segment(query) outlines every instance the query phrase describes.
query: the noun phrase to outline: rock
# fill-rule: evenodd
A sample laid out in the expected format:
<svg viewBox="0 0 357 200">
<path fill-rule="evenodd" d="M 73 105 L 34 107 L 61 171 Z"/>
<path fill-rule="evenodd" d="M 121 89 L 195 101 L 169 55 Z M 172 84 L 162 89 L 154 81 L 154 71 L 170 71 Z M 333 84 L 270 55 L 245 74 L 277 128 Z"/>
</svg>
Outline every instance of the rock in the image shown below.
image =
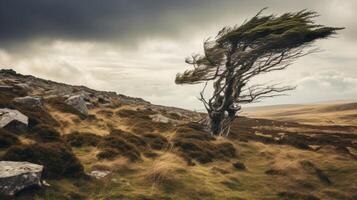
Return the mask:
<svg viewBox="0 0 357 200">
<path fill-rule="evenodd" d="M 51 185 L 44 180 L 42 180 L 42 185 L 47 187 L 51 187 Z"/>
<path fill-rule="evenodd" d="M 17 110 L 10 109 L 4 108 L 5 109 L 0 109 L 0 128 L 5 128 L 11 124 L 17 124 L 15 125 L 19 127 L 17 128 L 23 128 L 27 127 L 28 123 L 28 117 L 23 114 Z"/>
<path fill-rule="evenodd" d="M 86 102 L 85 104 L 88 109 L 93 109 L 95 106 L 94 107 L 93 103 L 89 102 Z"/>
<path fill-rule="evenodd" d="M 160 114 L 156 114 L 148 116 L 152 119 L 152 121 L 156 122 L 165 123 L 169 123 L 170 121 L 170 119 Z"/>
<path fill-rule="evenodd" d="M 2 195 L 11 196 L 15 194 L 21 190 L 33 186 L 41 186 L 41 178 L 43 169 L 42 165 L 33 164 L 28 162 L 20 162 L 4 161 L 0 161 L 0 192 Z"/>
<path fill-rule="evenodd" d="M 15 84 L 15 86 L 25 90 L 29 90 L 30 88 L 31 87 L 27 84 L 23 83 L 17 83 L 19 84 Z"/>
<path fill-rule="evenodd" d="M 11 91 L 14 87 L 13 86 L 5 85 L 0 85 L 0 91 L 2 91 L 6 92 Z"/>
<path fill-rule="evenodd" d="M 111 103 L 111 101 L 103 95 L 98 95 L 98 103 L 102 104 L 106 104 Z"/>
<path fill-rule="evenodd" d="M 96 178 L 97 179 L 101 179 L 105 177 L 110 174 L 110 171 L 103 171 L 95 170 L 91 172 L 90 173 L 89 175 Z"/>
<path fill-rule="evenodd" d="M 74 95 L 76 96 L 72 96 L 68 98 L 65 102 L 66 104 L 71 106 L 82 114 L 86 116 L 88 115 L 88 107 L 87 109 L 86 102 L 82 99 L 84 98 L 80 95 Z"/>
<path fill-rule="evenodd" d="M 43 105 L 42 101 L 40 97 L 36 97 L 26 96 L 24 97 L 19 97 L 14 99 L 15 102 L 22 104 L 28 107 L 41 107 Z"/>
<path fill-rule="evenodd" d="M 246 170 L 246 167 L 244 163 L 240 162 L 236 162 L 232 164 L 235 169 L 242 170 Z"/>
</svg>

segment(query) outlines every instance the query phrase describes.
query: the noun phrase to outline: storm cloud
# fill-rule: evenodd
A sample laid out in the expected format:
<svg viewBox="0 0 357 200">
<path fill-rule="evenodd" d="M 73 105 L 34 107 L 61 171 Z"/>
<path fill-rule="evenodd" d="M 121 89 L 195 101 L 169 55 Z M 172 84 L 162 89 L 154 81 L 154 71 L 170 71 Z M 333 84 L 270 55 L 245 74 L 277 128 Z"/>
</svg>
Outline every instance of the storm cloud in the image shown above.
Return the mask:
<svg viewBox="0 0 357 200">
<path fill-rule="evenodd" d="M 146 98 L 154 103 L 196 109 L 202 108 L 196 97 L 201 86 L 176 86 L 173 81 L 176 73 L 185 70 L 184 58 L 194 52 L 202 52 L 202 40 L 216 34 L 223 26 L 239 24 L 256 14 L 261 8 L 270 7 L 264 12 L 278 14 L 308 9 L 316 11 L 321 15 L 316 21 L 321 24 L 346 28 L 335 37 L 328 40 L 320 41 L 316 44 L 322 51 L 302 58 L 287 70 L 261 79 L 284 81 L 298 86 L 297 91 L 291 92 L 291 96 L 265 101 L 266 104 L 302 102 L 350 98 L 357 98 L 352 86 L 357 81 L 357 47 L 355 19 L 357 18 L 357 2 L 352 0 L 341 1 L 335 0 L 303 1 L 259 0 L 182 0 L 178 1 L 158 0 L 36 0 L 0 0 L 0 68 L 12 68 L 21 73 L 30 74 L 72 84 L 79 84 L 105 90 L 114 90 L 120 93 Z M 321 89 L 313 91 L 312 87 Z M 311 93 L 311 97 L 303 98 Z M 339 74 L 335 76 L 330 73 Z"/>
</svg>

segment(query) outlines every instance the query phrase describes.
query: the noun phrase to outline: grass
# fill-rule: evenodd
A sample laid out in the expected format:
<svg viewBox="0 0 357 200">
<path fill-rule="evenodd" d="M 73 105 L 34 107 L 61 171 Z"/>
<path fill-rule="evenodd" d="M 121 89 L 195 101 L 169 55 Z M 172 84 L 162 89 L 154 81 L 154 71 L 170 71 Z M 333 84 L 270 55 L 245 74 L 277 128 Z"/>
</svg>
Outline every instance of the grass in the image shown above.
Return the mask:
<svg viewBox="0 0 357 200">
<path fill-rule="evenodd" d="M 322 199 L 339 199 L 343 197 L 356 195 L 353 175 L 357 166 L 356 161 L 349 159 L 342 160 L 335 156 L 327 156 L 323 153 L 300 150 L 290 146 L 282 145 L 263 144 L 258 142 L 234 142 L 235 147 L 240 150 L 239 158 L 230 162 L 218 161 L 206 164 L 198 164 L 194 166 L 187 166 L 186 162 L 172 152 L 165 152 L 155 159 L 144 159 L 140 162 L 129 162 L 124 158 L 101 162 L 95 156 L 98 151 L 97 147 L 86 147 L 74 148 L 74 152 L 82 162 L 86 171 L 95 170 L 111 170 L 111 174 L 103 180 L 76 180 L 70 179 L 50 180 L 51 187 L 36 192 L 37 197 L 32 199 L 73 199 L 81 197 L 88 199 L 178 199 L 262 199 L 290 199 L 295 198 L 308 199 L 312 196 Z M 325 172 L 332 181 L 332 185 L 327 185 L 320 181 L 316 175 L 303 169 L 298 163 L 302 160 L 308 160 Z M 287 172 L 287 176 L 273 176 L 265 173 L 265 171 L 275 167 L 284 168 Z M 236 170 L 232 164 L 238 161 L 243 163 L 248 167 L 245 171 Z M 223 169 L 224 173 L 216 170 L 216 168 Z M 21 194 L 18 199 L 22 199 Z"/>
<path fill-rule="evenodd" d="M 45 101 L 45 107 L 38 111 L 11 105 L 17 107 L 34 120 L 31 129 L 33 135 L 28 134 L 14 135 L 18 140 L 5 141 L 5 146 L 0 151 L 0 155 L 9 157 L 10 152 L 22 157 L 28 153 L 43 152 L 39 157 L 33 156 L 37 161 L 61 164 L 66 163 L 61 157 L 73 156 L 74 161 L 79 160 L 86 174 L 94 170 L 105 170 L 111 172 L 108 176 L 100 180 L 82 177 L 73 179 L 69 176 L 59 176 L 48 181 L 52 186 L 37 190 L 28 190 L 19 194 L 15 199 L 44 200 L 75 200 L 79 199 L 98 200 L 120 199 L 141 200 L 196 200 L 219 200 L 223 199 L 234 200 L 318 199 L 334 200 L 347 199 L 356 199 L 357 160 L 335 147 L 348 148 L 353 153 L 355 149 L 347 140 L 352 140 L 355 136 L 348 136 L 344 133 L 354 129 L 340 127 L 310 126 L 293 123 L 259 119 L 239 118 L 237 124 L 233 127 L 230 138 L 214 138 L 203 131 L 201 126 L 193 124 L 153 123 L 149 115 L 159 113 L 177 120 L 180 116 L 146 108 L 139 105 L 122 105 L 116 108 L 108 109 L 95 108 L 89 111 L 89 117 L 83 118 L 62 105 L 61 99 Z M 21 93 L 0 97 L 0 105 L 11 103 L 11 99 Z M 289 137 L 277 143 L 275 139 L 283 132 Z M 309 144 L 318 146 L 315 151 L 309 148 Z M 317 135 L 326 138 L 322 140 L 316 139 Z M 104 157 L 98 156 L 103 152 L 107 153 Z M 17 144 L 22 143 L 21 149 Z M 330 182 L 323 181 L 327 178 Z M 59 169 L 54 166 L 55 171 Z"/>
</svg>

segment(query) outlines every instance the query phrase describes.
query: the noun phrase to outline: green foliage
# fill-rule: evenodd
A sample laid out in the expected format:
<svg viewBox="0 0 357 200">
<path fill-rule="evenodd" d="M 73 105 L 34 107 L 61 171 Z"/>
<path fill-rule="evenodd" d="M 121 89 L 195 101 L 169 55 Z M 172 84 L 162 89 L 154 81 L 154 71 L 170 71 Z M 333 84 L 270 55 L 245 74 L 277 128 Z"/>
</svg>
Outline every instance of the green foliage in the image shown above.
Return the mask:
<svg viewBox="0 0 357 200">
<path fill-rule="evenodd" d="M 238 68 L 238 63 L 242 64 L 256 61 L 270 53 L 280 53 L 289 50 L 293 50 L 300 47 L 308 47 L 314 40 L 327 38 L 343 28 L 329 27 L 316 24 L 314 19 L 319 15 L 315 12 L 304 10 L 294 13 L 286 13 L 279 16 L 273 15 L 261 16 L 263 10 L 240 26 L 226 27 L 220 30 L 214 41 L 205 41 L 205 55 L 194 55 L 192 59 L 187 59 L 186 62 L 195 66 L 195 68 L 184 73 L 176 75 L 176 84 L 191 84 L 198 83 L 209 80 L 213 80 L 220 77 L 217 74 L 217 68 L 225 64 L 229 61 Z"/>
</svg>

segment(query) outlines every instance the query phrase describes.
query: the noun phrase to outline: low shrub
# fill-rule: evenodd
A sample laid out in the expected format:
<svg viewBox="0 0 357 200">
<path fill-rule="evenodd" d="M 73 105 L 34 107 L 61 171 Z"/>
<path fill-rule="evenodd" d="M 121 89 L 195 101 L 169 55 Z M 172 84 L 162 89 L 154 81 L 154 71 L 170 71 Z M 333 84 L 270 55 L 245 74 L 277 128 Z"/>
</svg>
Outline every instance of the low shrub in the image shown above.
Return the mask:
<svg viewBox="0 0 357 200">
<path fill-rule="evenodd" d="M 244 163 L 240 162 L 236 162 L 232 164 L 235 169 L 240 170 L 246 170 L 246 167 Z"/>
<path fill-rule="evenodd" d="M 63 176 L 71 177 L 75 176 L 79 176 L 84 174 L 83 167 L 79 161 L 75 156 L 69 147 L 62 143 L 56 142 L 51 143 L 38 143 L 30 145 L 18 145 L 10 147 L 5 153 L 3 157 L 4 160 L 17 161 L 26 161 L 42 165 L 44 166 L 44 174 L 43 174 L 45 178 L 59 178 Z"/>
<path fill-rule="evenodd" d="M 150 134 L 144 134 L 143 137 L 147 144 L 153 149 L 157 150 L 161 150 L 168 147 L 169 145 L 169 143 L 166 137 L 163 136 L 158 134 L 152 134 L 148 133 Z"/>
<path fill-rule="evenodd" d="M 35 140 L 42 142 L 49 142 L 62 141 L 61 138 L 60 133 L 59 133 L 53 128 L 47 125 L 42 124 L 38 124 L 29 131 L 29 134 L 34 137 Z"/>
<path fill-rule="evenodd" d="M 118 137 L 123 139 L 127 142 L 135 146 L 139 149 L 141 150 L 145 150 L 148 147 L 145 140 L 143 138 L 131 133 L 127 132 L 117 129 L 112 129 L 110 135 L 113 136 Z"/>
<path fill-rule="evenodd" d="M 173 139 L 173 145 L 184 158 L 190 163 L 192 159 L 197 161 L 201 163 L 206 163 L 211 162 L 216 159 L 219 160 L 228 160 L 232 158 L 236 157 L 236 150 L 232 144 L 227 142 L 217 144 L 213 142 L 216 139 L 209 134 L 209 133 L 186 126 L 186 127 L 183 126 L 178 129 Z"/>
<path fill-rule="evenodd" d="M 94 146 L 98 146 L 101 141 L 101 136 L 96 135 L 92 133 L 87 133 L 73 132 L 75 133 L 68 134 L 64 136 L 65 141 L 70 145 L 73 147 Z"/>
<path fill-rule="evenodd" d="M 96 155 L 98 159 L 106 159 L 110 160 L 115 158 L 116 157 L 120 155 L 120 153 L 117 149 L 111 148 L 104 148 L 103 150 Z"/>
<path fill-rule="evenodd" d="M 156 114 L 156 112 L 155 112 L 150 109 L 133 110 L 129 109 L 123 109 L 116 112 L 116 115 L 123 118 L 133 118 L 146 119 L 151 120 L 150 115 Z"/>
<path fill-rule="evenodd" d="M 12 145 L 19 144 L 20 142 L 16 135 L 15 135 L 8 131 L 4 129 L 0 129 L 0 148 L 6 148 L 11 146 Z"/>
<path fill-rule="evenodd" d="M 100 148 L 105 149 L 109 148 L 114 149 L 119 152 L 118 153 L 117 155 L 119 155 L 124 156 L 128 158 L 132 161 L 139 160 L 140 158 L 140 151 L 136 145 L 129 142 L 125 139 L 123 138 L 119 135 L 114 134 L 110 134 L 110 135 L 103 137 L 103 139 L 101 143 L 99 145 Z"/>
</svg>

